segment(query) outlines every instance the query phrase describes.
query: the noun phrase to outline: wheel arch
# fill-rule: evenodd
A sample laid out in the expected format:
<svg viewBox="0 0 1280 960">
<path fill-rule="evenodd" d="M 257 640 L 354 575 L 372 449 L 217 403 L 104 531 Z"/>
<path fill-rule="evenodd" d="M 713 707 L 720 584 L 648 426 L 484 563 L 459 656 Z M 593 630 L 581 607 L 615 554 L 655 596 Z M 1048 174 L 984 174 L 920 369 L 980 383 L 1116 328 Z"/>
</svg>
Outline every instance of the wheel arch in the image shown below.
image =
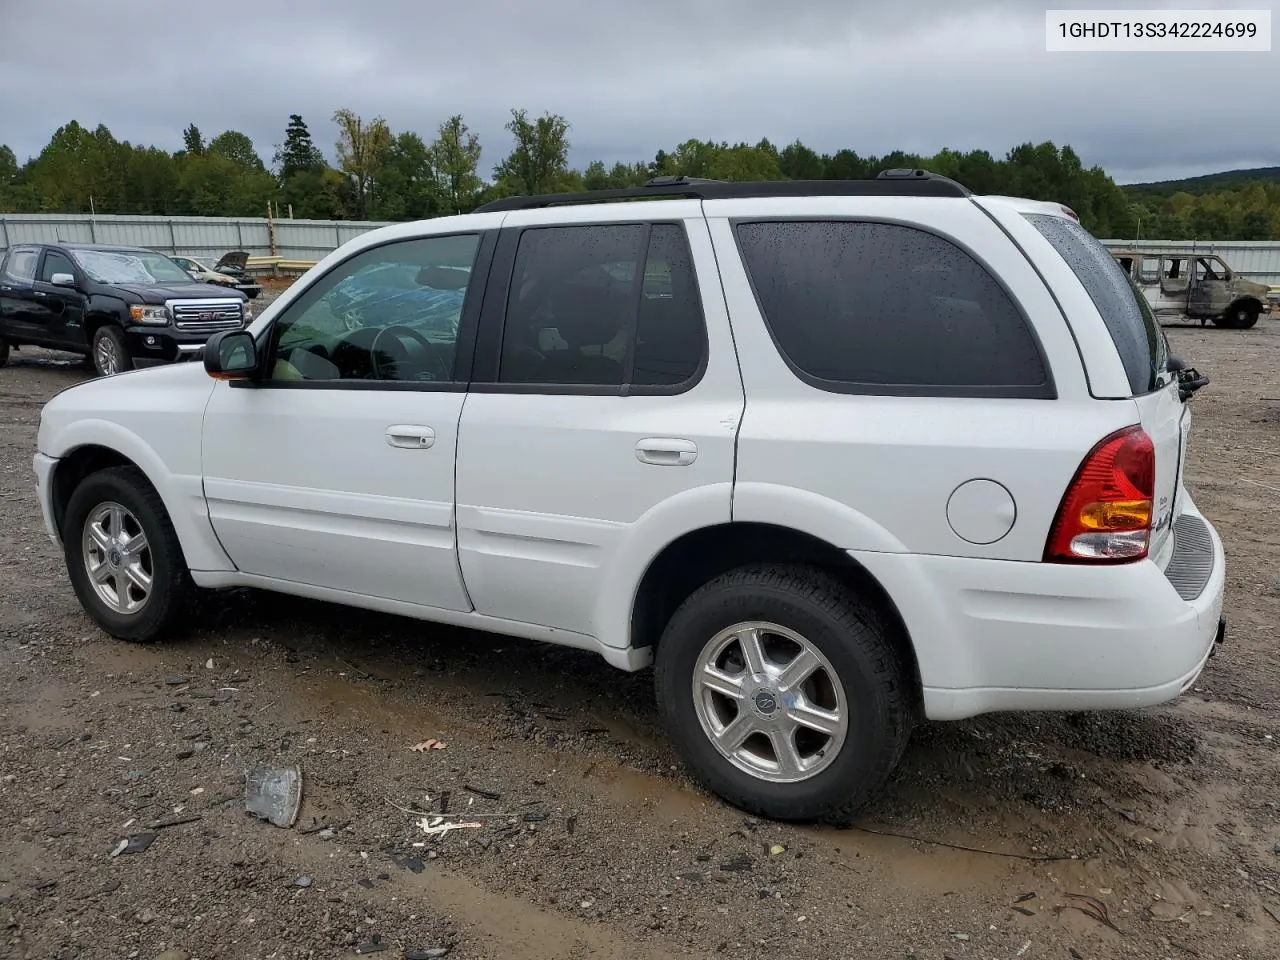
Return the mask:
<svg viewBox="0 0 1280 960">
<path fill-rule="evenodd" d="M 822 568 L 863 599 L 880 619 L 880 627 L 898 655 L 910 687 L 913 706 L 918 710 L 922 707 L 922 681 L 916 653 L 908 630 L 896 603 L 879 581 L 846 551 L 814 535 L 785 526 L 756 522 L 727 522 L 692 530 L 671 541 L 652 559 L 639 582 L 632 601 L 630 621 L 630 645 L 635 649 L 656 648 L 663 629 L 681 603 L 704 583 L 735 568 L 760 563 L 792 563 Z"/>
<path fill-rule="evenodd" d="M 1235 311 L 1242 307 L 1250 307 L 1255 313 L 1260 315 L 1264 306 L 1262 300 L 1255 296 L 1251 295 L 1244 295 L 1232 301 L 1230 305 L 1224 310 L 1223 315 L 1226 319 L 1231 319 Z"/>
<path fill-rule="evenodd" d="M 54 525 L 60 534 L 67 504 L 76 486 L 92 473 L 114 466 L 129 466 L 137 469 L 159 497 L 172 523 L 189 570 L 235 570 L 214 534 L 203 497 L 201 477 L 175 477 L 166 469 L 160 457 L 135 434 L 120 425 L 100 420 L 81 420 L 47 452 L 57 461 L 49 480 Z"/>
</svg>

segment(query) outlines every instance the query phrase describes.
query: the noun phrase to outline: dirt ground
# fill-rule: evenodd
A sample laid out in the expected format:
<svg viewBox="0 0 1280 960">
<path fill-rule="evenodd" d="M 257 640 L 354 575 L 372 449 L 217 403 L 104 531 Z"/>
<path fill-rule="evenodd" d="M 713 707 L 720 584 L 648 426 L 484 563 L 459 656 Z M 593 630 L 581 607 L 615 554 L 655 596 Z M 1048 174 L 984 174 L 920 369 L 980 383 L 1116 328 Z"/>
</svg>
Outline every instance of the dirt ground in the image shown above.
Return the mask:
<svg viewBox="0 0 1280 960">
<path fill-rule="evenodd" d="M 1280 319 L 1263 319 L 1251 332 L 1171 328 L 1174 350 L 1213 379 L 1197 397 L 1188 485 L 1227 543 L 1229 637 L 1192 692 L 1162 709 L 1083 715 L 1004 715 L 919 728 L 891 790 L 849 830 L 789 827 L 751 820 L 693 786 L 658 731 L 649 672 L 627 676 L 585 653 L 256 593 L 221 594 L 204 602 L 200 631 L 162 647 L 109 641 L 82 614 L 38 514 L 31 464 L 41 404 L 88 373 L 82 366 L 25 349 L 0 374 L 0 958 L 316 958 L 441 956 L 506 960 L 669 957 L 800 958 L 1242 958 L 1272 960 L 1280 956 L 1280 672 L 1275 625 L 1280 617 Z M 245 771 L 262 764 L 299 763 L 305 780 L 301 816 L 290 830 L 248 816 L 243 805 Z M 484 826 L 431 837 L 404 807 L 442 808 Z M 426 737 L 444 740 L 445 750 L 410 751 Z"/>
</svg>

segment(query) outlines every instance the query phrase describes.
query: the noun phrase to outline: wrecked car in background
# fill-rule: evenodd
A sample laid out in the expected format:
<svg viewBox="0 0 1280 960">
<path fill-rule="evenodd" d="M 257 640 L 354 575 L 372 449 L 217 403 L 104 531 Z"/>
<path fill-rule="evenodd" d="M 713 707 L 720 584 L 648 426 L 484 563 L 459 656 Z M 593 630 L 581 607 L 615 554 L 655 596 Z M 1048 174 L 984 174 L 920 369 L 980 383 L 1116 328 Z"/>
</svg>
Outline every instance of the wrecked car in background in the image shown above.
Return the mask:
<svg viewBox="0 0 1280 960">
<path fill-rule="evenodd" d="M 1117 249 L 1111 252 L 1141 292 L 1158 318 L 1185 317 L 1200 320 L 1202 326 L 1209 321 L 1220 327 L 1242 329 L 1252 328 L 1261 315 L 1270 313 L 1272 309 L 1267 285 L 1246 279 L 1228 265 L 1221 257 L 1211 253 L 1158 252 Z"/>
</svg>

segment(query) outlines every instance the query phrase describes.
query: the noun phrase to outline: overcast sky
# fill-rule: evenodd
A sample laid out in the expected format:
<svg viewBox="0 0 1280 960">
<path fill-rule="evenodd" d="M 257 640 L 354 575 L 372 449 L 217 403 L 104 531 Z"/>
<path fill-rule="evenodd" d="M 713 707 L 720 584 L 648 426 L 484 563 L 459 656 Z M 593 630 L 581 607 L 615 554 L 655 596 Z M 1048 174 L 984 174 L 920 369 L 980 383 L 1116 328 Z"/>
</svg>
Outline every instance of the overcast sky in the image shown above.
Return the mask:
<svg viewBox="0 0 1280 960">
<path fill-rule="evenodd" d="M 208 138 L 228 128 L 248 133 L 268 163 L 291 112 L 301 113 L 327 156 L 333 154 L 333 110 L 345 106 L 366 117 L 383 115 L 395 131 L 414 129 L 430 141 L 440 120 L 459 112 L 482 139 L 484 175 L 510 148 L 504 125 L 512 107 L 563 114 L 571 123 L 571 163 L 646 160 L 686 139 L 802 141 L 821 152 L 849 147 L 862 154 L 984 148 L 999 156 L 1019 142 L 1050 140 L 1073 145 L 1088 165 L 1100 164 L 1121 183 L 1280 163 L 1280 53 L 1219 54 L 1045 53 L 1045 6 L 1099 8 L 1107 4 L 1008 0 L 508 0 L 276 0 L 261 4 L 140 0 L 0 0 L 0 138 L 23 160 L 39 151 L 62 122 L 105 123 L 119 139 L 177 149 L 184 125 L 194 121 Z M 1186 7 L 1272 9 L 1280 0 L 1246 0 L 1230 5 L 1202 0 Z"/>
</svg>

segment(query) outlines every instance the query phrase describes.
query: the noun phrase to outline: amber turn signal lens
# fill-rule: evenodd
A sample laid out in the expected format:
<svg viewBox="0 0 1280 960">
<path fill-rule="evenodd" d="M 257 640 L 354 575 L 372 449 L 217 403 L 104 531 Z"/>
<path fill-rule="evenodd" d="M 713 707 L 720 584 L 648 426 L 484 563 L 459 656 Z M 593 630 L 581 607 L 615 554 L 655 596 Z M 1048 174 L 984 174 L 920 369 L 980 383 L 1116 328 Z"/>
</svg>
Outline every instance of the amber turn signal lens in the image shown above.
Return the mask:
<svg viewBox="0 0 1280 960">
<path fill-rule="evenodd" d="M 1104 531 L 1127 531 L 1144 529 L 1151 523 L 1152 505 L 1151 500 L 1117 500 L 1104 502 L 1094 502 L 1083 506 L 1078 517 L 1081 530 Z"/>
</svg>

